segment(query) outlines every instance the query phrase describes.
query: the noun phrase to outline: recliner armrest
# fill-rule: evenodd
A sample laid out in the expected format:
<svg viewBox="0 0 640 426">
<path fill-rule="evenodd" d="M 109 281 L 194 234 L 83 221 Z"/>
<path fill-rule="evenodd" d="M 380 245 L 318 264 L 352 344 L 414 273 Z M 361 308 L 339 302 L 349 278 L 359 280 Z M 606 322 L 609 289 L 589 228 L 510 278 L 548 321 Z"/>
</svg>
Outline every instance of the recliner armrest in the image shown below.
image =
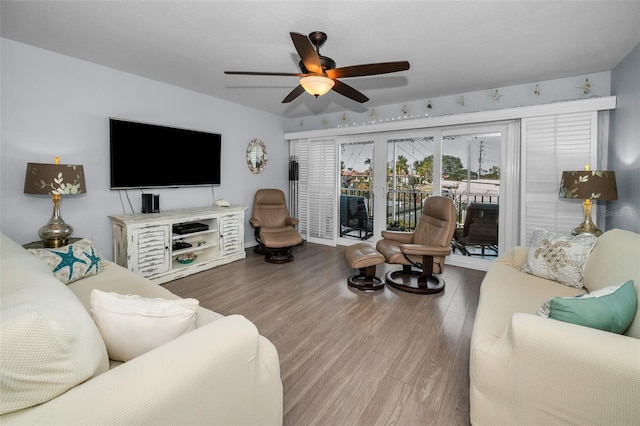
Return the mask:
<svg viewBox="0 0 640 426">
<path fill-rule="evenodd" d="M 425 255 L 430 256 L 445 256 L 451 254 L 451 247 L 431 246 L 415 244 L 401 244 L 400 248 L 402 252 L 408 255 L 416 255 L 421 256 Z"/>
<path fill-rule="evenodd" d="M 298 224 L 299 222 L 299 218 L 287 217 L 285 221 L 286 225 L 293 226 Z"/>
<path fill-rule="evenodd" d="M 251 218 L 250 221 L 250 225 L 254 228 L 258 228 L 261 226 L 261 222 L 259 219 L 255 218 Z"/>
<path fill-rule="evenodd" d="M 410 244 L 413 240 L 413 232 L 391 231 L 383 230 L 381 234 L 384 239 L 387 239 L 397 241 L 401 243 Z"/>
</svg>

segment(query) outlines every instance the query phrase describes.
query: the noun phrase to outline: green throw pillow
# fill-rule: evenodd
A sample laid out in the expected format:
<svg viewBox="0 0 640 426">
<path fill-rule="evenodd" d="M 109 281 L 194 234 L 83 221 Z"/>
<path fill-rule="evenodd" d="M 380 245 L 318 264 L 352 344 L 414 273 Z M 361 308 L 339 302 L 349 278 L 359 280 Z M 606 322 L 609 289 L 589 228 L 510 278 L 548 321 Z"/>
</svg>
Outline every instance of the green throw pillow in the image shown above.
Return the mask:
<svg viewBox="0 0 640 426">
<path fill-rule="evenodd" d="M 621 334 L 629 327 L 633 320 L 637 309 L 637 302 L 633 279 L 622 284 L 608 287 L 593 292 L 572 297 L 554 297 L 544 304 L 537 314 L 558 320 Z"/>
</svg>

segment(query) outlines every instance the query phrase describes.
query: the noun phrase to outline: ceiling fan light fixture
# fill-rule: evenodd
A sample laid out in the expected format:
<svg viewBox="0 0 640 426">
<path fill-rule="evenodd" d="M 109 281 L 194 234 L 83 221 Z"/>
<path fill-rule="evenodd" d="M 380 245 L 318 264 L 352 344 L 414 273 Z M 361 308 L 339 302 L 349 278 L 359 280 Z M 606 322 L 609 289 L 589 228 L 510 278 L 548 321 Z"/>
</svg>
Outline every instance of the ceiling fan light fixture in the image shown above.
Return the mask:
<svg viewBox="0 0 640 426">
<path fill-rule="evenodd" d="M 336 68 L 336 63 L 330 58 L 320 55 L 319 49 L 327 39 L 326 33 L 315 31 L 306 36 L 299 33 L 290 32 L 291 39 L 300 58 L 300 73 L 241 71 L 225 71 L 225 74 L 232 74 L 278 76 L 294 76 L 299 78 L 299 84 L 283 99 L 282 104 L 291 102 L 306 91 L 317 98 L 325 94 L 334 88 L 337 93 L 359 103 L 365 103 L 370 99 L 354 88 L 343 82 L 343 78 L 376 75 L 409 70 L 409 62 L 405 61 L 371 63 L 340 68 Z"/>
<path fill-rule="evenodd" d="M 331 90 L 335 84 L 334 80 L 330 79 L 330 78 L 318 75 L 313 75 L 300 78 L 300 85 L 309 93 L 316 97 L 321 96 L 325 94 Z"/>
</svg>

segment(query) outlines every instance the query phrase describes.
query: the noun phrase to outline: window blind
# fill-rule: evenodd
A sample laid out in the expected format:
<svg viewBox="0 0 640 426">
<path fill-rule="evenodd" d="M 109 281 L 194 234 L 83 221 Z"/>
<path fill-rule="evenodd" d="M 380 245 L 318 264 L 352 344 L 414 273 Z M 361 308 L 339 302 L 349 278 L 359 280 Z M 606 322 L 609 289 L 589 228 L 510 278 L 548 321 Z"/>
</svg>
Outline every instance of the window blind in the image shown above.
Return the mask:
<svg viewBox="0 0 640 426">
<path fill-rule="evenodd" d="M 337 190 L 336 185 L 336 143 L 334 138 L 321 138 L 317 139 L 301 139 L 291 141 L 290 150 L 290 155 L 297 157 L 299 165 L 298 198 L 298 217 L 300 221 L 299 231 L 307 241 L 331 245 L 335 245 L 336 235 L 336 218 L 337 214 L 336 201 Z"/>
<path fill-rule="evenodd" d="M 568 234 L 582 222 L 582 200 L 559 199 L 558 194 L 562 170 L 583 170 L 587 163 L 595 168 L 597 163 L 597 112 L 583 112 L 550 116 L 522 118 L 523 141 L 522 158 L 523 169 L 522 182 L 522 225 L 521 243 L 529 245 L 533 229 L 540 228 L 555 232 Z"/>
</svg>

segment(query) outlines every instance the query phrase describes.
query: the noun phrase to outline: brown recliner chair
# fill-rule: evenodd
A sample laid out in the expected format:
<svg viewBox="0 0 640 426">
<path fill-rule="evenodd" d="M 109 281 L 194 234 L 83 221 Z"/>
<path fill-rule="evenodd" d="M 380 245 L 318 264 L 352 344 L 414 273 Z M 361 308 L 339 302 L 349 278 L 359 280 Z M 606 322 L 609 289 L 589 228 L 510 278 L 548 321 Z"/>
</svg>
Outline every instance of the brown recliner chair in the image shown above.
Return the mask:
<svg viewBox="0 0 640 426">
<path fill-rule="evenodd" d="M 451 243 L 456 227 L 457 211 L 451 198 L 440 196 L 429 196 L 423 205 L 422 213 L 414 232 L 382 231 L 383 239 L 378 241 L 376 248 L 385 258 L 386 263 L 403 265 L 402 270 L 389 271 L 385 276 L 387 284 L 404 291 L 422 294 L 436 293 L 442 291 L 445 286 L 444 280 L 433 274 L 441 274 L 444 269 L 445 257 L 451 253 Z"/>
<path fill-rule="evenodd" d="M 249 222 L 253 228 L 258 245 L 254 247 L 254 252 L 265 255 L 265 261 L 273 263 L 284 263 L 292 261 L 294 258 L 291 252 L 293 247 L 302 243 L 301 234 L 293 227 L 300 221 L 296 218 L 290 217 L 286 204 L 284 192 L 278 189 L 260 189 L 255 193 L 252 217 Z"/>
</svg>

